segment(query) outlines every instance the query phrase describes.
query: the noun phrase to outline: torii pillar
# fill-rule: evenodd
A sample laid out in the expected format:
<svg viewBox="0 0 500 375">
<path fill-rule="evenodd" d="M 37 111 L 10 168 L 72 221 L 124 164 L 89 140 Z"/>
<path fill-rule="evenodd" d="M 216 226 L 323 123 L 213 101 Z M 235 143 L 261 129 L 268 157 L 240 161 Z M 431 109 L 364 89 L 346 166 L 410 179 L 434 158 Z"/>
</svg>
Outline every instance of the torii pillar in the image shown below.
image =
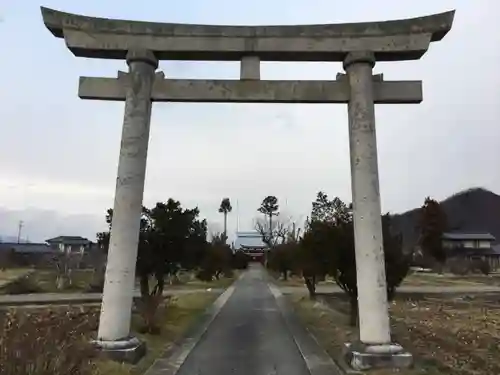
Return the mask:
<svg viewBox="0 0 500 375">
<path fill-rule="evenodd" d="M 126 58 L 129 70 L 125 87 L 125 109 L 119 158 L 108 257 L 98 333 L 97 345 L 105 350 L 119 355 L 120 359 L 134 363 L 145 354 L 145 344 L 129 335 L 133 297 L 135 289 L 135 268 L 138 249 L 141 213 L 142 207 L 150 129 L 151 112 L 152 108 L 151 93 L 155 77 L 155 72 L 159 62 L 151 51 L 140 49 L 129 49 Z"/>
<path fill-rule="evenodd" d="M 407 367 L 413 359 L 401 346 L 391 342 L 383 249 L 374 106 L 378 103 L 419 103 L 422 99 L 422 86 L 420 81 L 384 81 L 382 75 L 373 76 L 372 69 L 376 61 L 416 60 L 423 56 L 432 42 L 440 41 L 451 29 L 454 11 L 414 19 L 347 24 L 291 26 L 226 26 L 153 23 L 88 17 L 42 8 L 44 23 L 54 36 L 65 39 L 66 45 L 76 56 L 109 59 L 126 59 L 130 73 L 120 73 L 117 78 L 80 77 L 79 96 L 86 99 L 126 101 L 110 245 L 97 343 L 102 350 L 111 353 L 119 360 L 136 360 L 144 351 L 143 346 L 129 333 L 141 209 L 143 195 L 152 101 L 167 102 L 298 103 L 348 103 L 354 224 L 360 325 L 360 341 L 347 345 L 346 357 L 350 365 L 358 370 L 379 367 Z M 260 61 L 342 61 L 346 74 L 340 74 L 336 80 L 314 81 L 260 81 Z M 187 80 L 165 79 L 162 73 L 154 74 L 160 60 L 241 61 L 240 80 Z"/>
</svg>

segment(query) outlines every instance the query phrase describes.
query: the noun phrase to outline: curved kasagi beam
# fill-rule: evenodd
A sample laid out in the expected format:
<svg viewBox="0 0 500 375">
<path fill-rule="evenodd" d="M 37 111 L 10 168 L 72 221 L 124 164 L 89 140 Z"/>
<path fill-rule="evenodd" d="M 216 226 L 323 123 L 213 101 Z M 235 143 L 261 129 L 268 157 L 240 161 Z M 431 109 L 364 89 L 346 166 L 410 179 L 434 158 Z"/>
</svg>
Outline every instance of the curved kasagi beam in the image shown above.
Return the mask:
<svg viewBox="0 0 500 375">
<path fill-rule="evenodd" d="M 378 22 L 314 25 L 270 26 L 228 26 L 162 23 L 119 20 L 82 16 L 41 7 L 44 24 L 54 36 L 65 39 L 67 46 L 76 56 L 115 59 L 124 59 L 129 48 L 140 47 L 153 51 L 158 59 L 175 60 L 237 60 L 246 55 L 258 56 L 261 60 L 276 61 L 342 61 L 348 52 L 364 50 L 373 51 L 378 61 L 411 60 L 420 58 L 428 49 L 430 42 L 441 40 L 451 29 L 455 11 L 447 12 L 418 18 Z"/>
</svg>

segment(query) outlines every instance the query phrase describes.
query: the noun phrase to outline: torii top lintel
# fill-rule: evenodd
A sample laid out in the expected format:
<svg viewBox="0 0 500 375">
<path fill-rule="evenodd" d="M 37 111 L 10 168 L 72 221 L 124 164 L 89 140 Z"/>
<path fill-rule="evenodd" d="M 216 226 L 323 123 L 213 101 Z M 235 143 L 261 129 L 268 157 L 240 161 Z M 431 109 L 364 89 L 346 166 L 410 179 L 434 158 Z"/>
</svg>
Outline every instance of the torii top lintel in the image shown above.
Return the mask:
<svg viewBox="0 0 500 375">
<path fill-rule="evenodd" d="M 441 40 L 451 29 L 455 11 L 451 11 L 417 18 L 377 22 L 313 25 L 267 26 L 229 26 L 162 23 L 120 20 L 90 17 L 62 12 L 43 7 L 41 9 L 44 23 L 54 36 L 65 39 L 67 46 L 76 56 L 109 59 L 125 59 L 128 49 L 138 47 L 151 50 L 159 60 L 222 60 L 236 61 L 245 56 L 256 56 L 265 61 L 343 61 L 347 53 L 361 50 L 373 52 L 378 61 L 414 60 L 420 58 L 427 50 L 431 42 Z"/>
</svg>

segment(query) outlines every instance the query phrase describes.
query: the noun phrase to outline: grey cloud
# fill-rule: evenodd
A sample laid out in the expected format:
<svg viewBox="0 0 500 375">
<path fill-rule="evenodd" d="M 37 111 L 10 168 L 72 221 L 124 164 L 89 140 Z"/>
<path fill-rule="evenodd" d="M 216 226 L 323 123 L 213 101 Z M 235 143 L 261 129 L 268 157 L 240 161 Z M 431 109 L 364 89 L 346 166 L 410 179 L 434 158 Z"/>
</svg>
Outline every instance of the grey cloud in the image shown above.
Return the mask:
<svg viewBox="0 0 500 375">
<path fill-rule="evenodd" d="M 424 80 L 424 101 L 421 105 L 377 106 L 377 132 L 383 209 L 397 212 L 418 206 L 427 195 L 443 198 L 463 188 L 479 185 L 500 192 L 500 174 L 495 171 L 499 159 L 500 81 L 497 65 L 500 54 L 500 34 L 496 17 L 499 3 L 487 0 L 426 2 L 381 1 L 376 7 L 370 0 L 345 3 L 340 8 L 332 1 L 303 2 L 288 0 L 274 3 L 258 1 L 248 6 L 233 2 L 218 2 L 227 11 L 214 13 L 215 6 L 200 1 L 192 14 L 179 3 L 169 14 L 152 14 L 146 6 L 135 12 L 132 5 L 123 8 L 114 17 L 149 16 L 154 18 L 182 22 L 253 24 L 342 22 L 411 17 L 457 8 L 455 24 L 447 37 L 435 45 L 421 61 L 379 64 L 374 68 L 388 79 Z M 346 106 L 306 105 L 251 105 L 159 104 L 154 106 L 145 198 L 148 203 L 173 197 L 189 204 L 199 204 L 203 214 L 215 225 L 223 220 L 216 212 L 221 198 L 227 196 L 241 201 L 241 225 L 250 226 L 259 202 L 265 195 L 274 194 L 288 199 L 290 211 L 298 215 L 307 214 L 318 189 L 349 201 L 350 185 Z M 2 72 L 32 72 L 36 60 L 36 74 L 12 74 L 2 78 L 0 117 L 9 125 L 3 127 L 0 143 L 0 166 L 6 179 L 36 182 L 41 179 L 57 184 L 77 184 L 98 190 L 90 204 L 32 190 L 30 205 L 55 207 L 61 216 L 81 206 L 82 211 L 91 206 L 97 222 L 83 221 L 81 230 L 92 232 L 106 209 L 112 203 L 123 113 L 123 103 L 83 102 L 76 97 L 78 75 L 114 76 L 118 69 L 126 69 L 125 63 L 76 59 L 39 24 L 39 15 L 20 4 L 17 12 L 26 12 L 34 31 L 26 34 L 14 21 L 1 24 L 0 41 L 17 58 L 0 60 Z M 342 66 L 330 63 L 304 64 L 264 63 L 261 76 L 267 79 L 333 79 Z M 216 78 L 237 78 L 238 63 L 199 63 L 167 62 L 160 65 L 167 77 Z M 113 16 L 113 8 L 91 2 L 74 6 L 76 11 Z M 0 197 L 7 208 L 14 194 L 0 190 Z M 236 229 L 236 219 L 233 211 L 230 228 Z M 16 42 L 4 35 L 16 32 Z"/>
</svg>

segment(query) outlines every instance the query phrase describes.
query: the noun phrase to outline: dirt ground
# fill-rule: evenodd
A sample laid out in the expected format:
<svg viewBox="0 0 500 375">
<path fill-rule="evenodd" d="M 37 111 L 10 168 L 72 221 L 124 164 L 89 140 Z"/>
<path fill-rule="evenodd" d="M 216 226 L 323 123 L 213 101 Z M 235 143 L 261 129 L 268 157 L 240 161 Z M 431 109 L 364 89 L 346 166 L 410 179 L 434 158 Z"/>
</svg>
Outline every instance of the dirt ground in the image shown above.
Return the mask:
<svg viewBox="0 0 500 375">
<path fill-rule="evenodd" d="M 496 375 L 500 373 L 500 294 L 490 294 L 481 296 L 441 297 L 406 297 L 397 299 L 391 305 L 391 317 L 393 339 L 414 355 L 416 365 L 413 369 L 397 372 L 406 375 L 426 374 L 487 375 Z M 357 329 L 348 326 L 348 305 L 346 300 L 337 296 L 320 296 L 317 303 L 302 297 L 294 296 L 290 297 L 300 317 L 332 357 L 339 359 L 343 343 L 357 340 Z M 394 373 L 386 370 L 373 372 L 378 375 Z"/>
</svg>

